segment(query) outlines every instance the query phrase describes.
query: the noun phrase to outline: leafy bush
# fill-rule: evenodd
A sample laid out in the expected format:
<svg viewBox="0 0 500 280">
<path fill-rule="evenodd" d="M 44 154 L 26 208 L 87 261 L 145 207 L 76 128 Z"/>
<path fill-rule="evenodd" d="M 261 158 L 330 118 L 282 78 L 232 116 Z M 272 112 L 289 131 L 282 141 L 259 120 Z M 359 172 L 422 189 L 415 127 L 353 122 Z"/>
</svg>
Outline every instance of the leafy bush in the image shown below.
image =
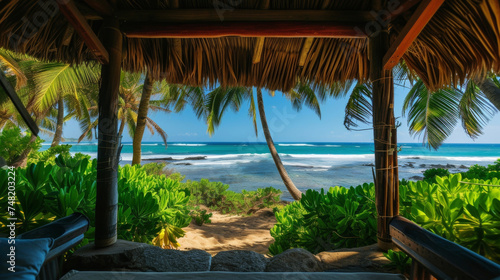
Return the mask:
<svg viewBox="0 0 500 280">
<path fill-rule="evenodd" d="M 51 147 L 47 150 L 43 151 L 34 150 L 29 154 L 27 162 L 29 164 L 35 164 L 39 162 L 43 162 L 46 164 L 50 164 L 54 165 L 55 164 L 55 160 L 58 155 L 62 155 L 64 157 L 70 157 L 70 150 L 72 146 L 70 145 L 56 145 L 58 146 Z"/>
<path fill-rule="evenodd" d="M 304 248 L 313 253 L 340 248 L 349 248 L 369 245 L 376 242 L 377 228 L 374 187 L 373 183 L 350 188 L 350 189 L 339 187 L 330 188 L 327 193 L 308 189 L 299 202 L 294 202 L 286 206 L 280 211 L 275 213 L 277 223 L 271 230 L 271 235 L 276 241 L 268 248 L 271 254 L 276 255 L 290 248 Z"/>
<path fill-rule="evenodd" d="M 432 169 L 428 169 L 423 173 L 424 177 L 424 181 L 431 183 L 435 183 L 435 177 L 438 176 L 442 177 L 451 175 L 448 169 L 438 168 L 434 168 Z"/>
<path fill-rule="evenodd" d="M 195 222 L 196 225 L 201 226 L 206 223 L 211 223 L 211 222 L 210 218 L 212 217 L 212 213 L 207 213 L 207 210 L 200 210 L 198 206 L 197 209 L 193 210 L 190 212 L 190 216 L 192 217 Z"/>
<path fill-rule="evenodd" d="M 271 187 L 265 188 L 261 188 L 255 191 L 248 191 L 244 190 L 240 193 L 228 190 L 229 186 L 220 182 L 211 182 L 206 179 L 202 179 L 199 181 L 188 181 L 182 185 L 190 194 L 190 199 L 189 204 L 192 206 L 204 205 L 213 210 L 219 211 L 223 213 L 248 214 L 265 207 L 272 207 L 280 202 L 281 191 Z"/>
<path fill-rule="evenodd" d="M 428 230 L 447 239 L 457 243 L 494 261 L 500 262 L 500 188 L 500 179 L 483 180 L 477 179 L 463 179 L 461 174 L 454 174 L 447 177 L 435 177 L 436 183 L 428 183 L 423 181 L 413 182 L 405 181 L 400 183 L 400 214 Z M 300 247 L 315 253 L 319 251 L 368 245 L 376 242 L 376 212 L 374 202 L 374 184 L 366 184 L 348 189 L 338 187 L 332 188 L 326 193 L 308 190 L 299 202 L 294 202 L 275 214 L 277 223 L 270 232 L 276 241 L 269 247 L 270 254 L 277 254 L 289 248 Z"/>
<path fill-rule="evenodd" d="M 395 269 L 399 271 L 401 273 L 407 275 L 411 272 L 410 271 L 412 260 L 408 255 L 403 252 L 399 251 L 394 251 L 390 249 L 387 253 L 383 253 L 383 254 L 386 258 L 390 260 L 390 262 L 387 266 L 387 268 L 391 269 Z"/>
<path fill-rule="evenodd" d="M 0 134 L 0 157 L 4 158 L 7 164 L 10 165 L 15 162 L 18 157 L 27 149 L 36 150 L 40 149 L 43 140 L 37 138 L 35 141 L 31 142 L 31 132 L 22 133 L 18 126 L 10 129 L 3 129 Z"/>
<path fill-rule="evenodd" d="M 467 172 L 461 173 L 463 177 L 463 178 L 470 179 L 479 179 L 490 180 L 494 178 L 500 178 L 500 159 L 499 159 L 492 165 L 488 165 L 488 167 L 477 165 L 475 165 L 471 166 Z"/>
<path fill-rule="evenodd" d="M 471 180 L 463 179 L 461 174 L 455 174 L 448 177 L 436 177 L 436 184 L 429 184 L 425 182 L 411 182 L 406 186 L 400 186 L 400 214 L 436 234 L 461 245 L 496 262 L 500 262 L 500 189 L 490 185 L 500 185 L 500 179 L 484 180 L 475 179 Z"/>
<path fill-rule="evenodd" d="M 158 176 L 162 175 L 176 181 L 182 181 L 184 180 L 184 176 L 183 176 L 179 173 L 176 172 L 175 173 L 173 169 L 164 168 L 168 165 L 167 164 L 162 162 L 153 162 L 142 165 L 141 169 L 142 168 L 147 174 L 152 175 L 158 175 Z"/>
<path fill-rule="evenodd" d="M 55 160 L 55 165 L 45 165 L 41 162 L 37 164 L 31 164 L 24 168 L 15 169 L 17 181 L 16 188 L 17 204 L 16 204 L 19 234 L 75 212 L 81 212 L 90 218 L 90 228 L 86 235 L 87 239 L 82 244 L 92 241 L 95 221 L 96 181 L 96 160 L 89 160 L 88 156 L 78 155 L 74 157 L 59 156 Z M 182 227 L 186 227 L 191 221 L 187 204 L 189 198 L 184 190 L 180 188 L 180 183 L 169 179 L 164 176 L 155 176 L 149 175 L 138 166 L 126 166 L 119 169 L 118 186 L 119 197 L 118 222 L 118 238 L 134 241 L 152 243 L 166 247 L 174 247 L 178 246 L 176 239 L 184 234 Z M 0 232 L 6 232 L 5 222 L 8 217 L 5 212 L 0 217 L 2 224 Z M 6 206 L 7 192 L 0 192 L 0 203 Z M 7 178 L 7 174 L 0 174 L 0 180 Z M 0 173 L 7 172 L 0 169 Z"/>
</svg>

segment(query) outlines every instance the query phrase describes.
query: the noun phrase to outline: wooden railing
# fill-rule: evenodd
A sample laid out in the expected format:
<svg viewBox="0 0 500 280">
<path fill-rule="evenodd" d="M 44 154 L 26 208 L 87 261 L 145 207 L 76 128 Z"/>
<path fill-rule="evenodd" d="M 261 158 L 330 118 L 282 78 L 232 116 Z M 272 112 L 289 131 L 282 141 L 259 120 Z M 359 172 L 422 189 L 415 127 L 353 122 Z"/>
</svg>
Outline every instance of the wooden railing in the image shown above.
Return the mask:
<svg viewBox="0 0 500 280">
<path fill-rule="evenodd" d="M 412 258 L 412 266 L 410 274 L 410 279 L 420 280 L 435 279 L 475 279 L 479 280 L 500 279 L 500 265 L 493 262 L 457 244 L 447 240 L 426 230 L 412 222 L 399 216 L 392 219 L 390 226 L 390 232 L 393 241 L 398 247 Z"/>
</svg>

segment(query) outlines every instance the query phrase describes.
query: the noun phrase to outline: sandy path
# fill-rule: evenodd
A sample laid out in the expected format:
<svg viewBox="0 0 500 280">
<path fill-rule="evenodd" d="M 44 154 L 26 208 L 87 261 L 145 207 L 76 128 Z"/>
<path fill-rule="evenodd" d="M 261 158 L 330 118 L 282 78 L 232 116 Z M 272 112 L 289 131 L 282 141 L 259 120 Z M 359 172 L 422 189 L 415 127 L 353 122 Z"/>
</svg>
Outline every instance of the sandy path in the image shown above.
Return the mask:
<svg viewBox="0 0 500 280">
<path fill-rule="evenodd" d="M 187 235 L 177 240 L 181 245 L 180 250 L 201 249 L 207 251 L 213 255 L 220 251 L 231 250 L 250 250 L 264 254 L 268 252 L 268 246 L 274 241 L 270 234 L 270 230 L 276 222 L 273 212 L 269 209 L 263 209 L 258 211 L 250 216 L 243 216 L 225 215 L 215 212 L 211 218 L 212 223 L 199 226 L 193 223 L 188 227 L 184 229 Z"/>
</svg>

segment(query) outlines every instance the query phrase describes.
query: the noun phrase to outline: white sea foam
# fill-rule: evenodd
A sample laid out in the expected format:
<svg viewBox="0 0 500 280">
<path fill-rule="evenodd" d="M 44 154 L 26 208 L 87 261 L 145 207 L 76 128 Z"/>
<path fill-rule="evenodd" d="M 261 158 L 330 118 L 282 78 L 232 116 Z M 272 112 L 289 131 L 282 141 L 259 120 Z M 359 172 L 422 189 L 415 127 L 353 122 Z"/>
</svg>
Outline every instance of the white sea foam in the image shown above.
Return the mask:
<svg viewBox="0 0 500 280">
<path fill-rule="evenodd" d="M 333 166 L 325 165 L 317 165 L 304 163 L 296 162 L 291 162 L 283 161 L 283 164 L 286 165 L 296 167 L 313 168 L 328 169 L 332 167 Z"/>
<path fill-rule="evenodd" d="M 283 154 L 283 156 L 288 156 L 294 158 L 299 158 L 322 159 L 330 159 L 349 160 L 349 159 L 356 160 L 360 160 L 373 159 L 375 155 L 371 154 Z"/>
<path fill-rule="evenodd" d="M 293 146 L 300 147 L 312 147 L 317 145 L 307 144 L 277 144 L 280 146 L 290 146 L 295 147 Z"/>
<path fill-rule="evenodd" d="M 448 161 L 459 161 L 463 162 L 466 161 L 483 162 L 487 162 L 491 161 L 492 162 L 496 161 L 499 157 L 475 157 L 459 156 L 455 157 L 445 156 L 435 156 L 415 155 L 410 155 L 406 156 L 397 156 L 401 159 L 411 159 L 432 160 L 445 162 Z"/>
<path fill-rule="evenodd" d="M 208 144 L 196 144 L 180 143 L 176 143 L 174 144 L 170 144 L 168 145 L 175 146 L 205 146 Z"/>
<path fill-rule="evenodd" d="M 270 154 L 266 153 L 245 153 L 241 154 L 234 154 L 216 155 L 199 155 L 202 156 L 206 156 L 208 160 L 209 159 L 223 159 L 228 158 L 247 157 L 270 157 Z"/>
<path fill-rule="evenodd" d="M 246 160 L 240 159 L 242 160 L 233 160 L 213 161 L 187 161 L 192 165 L 201 166 L 205 165 L 209 166 L 214 165 L 227 165 L 240 164 L 249 163 L 253 161 L 253 160 L 248 159 Z"/>
</svg>

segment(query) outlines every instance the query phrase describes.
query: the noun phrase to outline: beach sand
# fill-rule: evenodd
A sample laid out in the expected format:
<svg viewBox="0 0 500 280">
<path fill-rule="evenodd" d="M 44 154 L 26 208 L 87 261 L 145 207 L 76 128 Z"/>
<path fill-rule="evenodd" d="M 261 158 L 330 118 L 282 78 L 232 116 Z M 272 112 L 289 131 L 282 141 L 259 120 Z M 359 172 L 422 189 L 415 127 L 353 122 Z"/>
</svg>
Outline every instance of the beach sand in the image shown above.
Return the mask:
<svg viewBox="0 0 500 280">
<path fill-rule="evenodd" d="M 272 209 L 262 209 L 249 216 L 225 215 L 214 211 L 211 220 L 211 224 L 204 224 L 200 227 L 192 222 L 188 227 L 183 229 L 186 231 L 185 236 L 177 240 L 182 246 L 178 249 L 183 250 L 199 249 L 204 250 L 214 255 L 221 251 L 234 250 L 249 250 L 264 254 L 268 253 L 268 247 L 274 240 L 270 234 L 270 230 L 276 222 Z"/>
</svg>

